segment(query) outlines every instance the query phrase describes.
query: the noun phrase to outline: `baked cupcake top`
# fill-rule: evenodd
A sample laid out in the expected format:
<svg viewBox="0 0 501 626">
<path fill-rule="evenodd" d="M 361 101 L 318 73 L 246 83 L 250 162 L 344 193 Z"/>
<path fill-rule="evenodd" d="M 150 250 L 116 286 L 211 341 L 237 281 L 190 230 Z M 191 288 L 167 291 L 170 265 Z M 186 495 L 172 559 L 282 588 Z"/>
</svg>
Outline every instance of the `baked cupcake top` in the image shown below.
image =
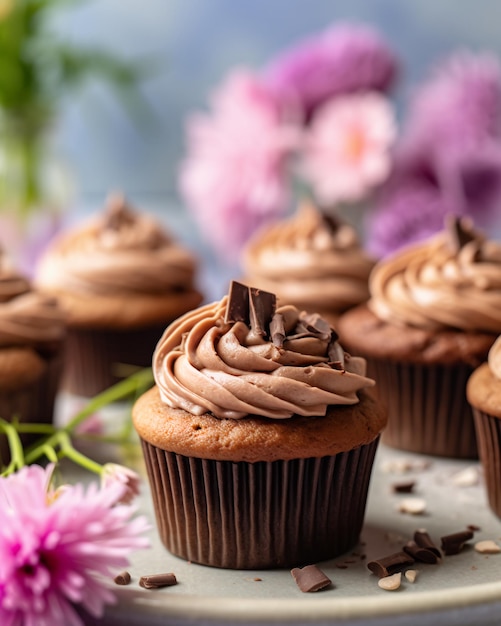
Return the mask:
<svg viewBox="0 0 501 626">
<path fill-rule="evenodd" d="M 41 294 L 31 289 L 30 283 L 11 266 L 5 254 L 0 248 L 0 348 L 11 347 L 29 347 L 42 350 L 50 350 L 52 346 L 61 342 L 65 334 L 65 322 L 63 314 L 55 299 Z"/>
<path fill-rule="evenodd" d="M 300 308 L 318 311 L 328 310 L 341 311 L 368 299 L 368 277 L 374 263 L 362 250 L 355 231 L 351 226 L 321 212 L 311 202 L 304 202 L 294 216 L 265 229 L 252 239 L 244 252 L 243 267 L 249 282 L 275 293 L 285 302 L 293 303 Z"/>
<path fill-rule="evenodd" d="M 153 358 L 153 371 L 162 401 L 170 407 L 184 410 L 193 415 L 211 414 L 219 418 L 241 418 L 249 415 L 280 419 L 295 416 L 324 416 L 329 405 L 352 405 L 359 401 L 357 392 L 373 385 L 374 381 L 365 376 L 365 360 L 345 353 L 337 341 L 337 335 L 327 322 L 317 315 L 304 313 L 290 305 L 277 308 L 274 294 L 232 282 L 229 296 L 186 314 L 168 327 L 157 345 Z"/>
<path fill-rule="evenodd" d="M 110 197 L 103 213 L 93 218 L 83 225 L 57 238 L 44 255 L 37 270 L 37 283 L 45 289 L 52 288 L 67 292 L 96 295 L 131 294 L 162 294 L 187 290 L 192 286 L 196 262 L 191 254 L 175 242 L 157 222 L 148 215 L 135 212 L 127 206 L 122 196 L 115 195 Z"/>
<path fill-rule="evenodd" d="M 446 229 L 429 240 L 409 247 L 379 262 L 372 271 L 369 283 L 371 295 L 368 306 L 378 318 L 389 323 L 434 331 L 448 328 L 497 334 L 501 332 L 501 244 L 489 240 L 474 229 L 468 220 L 450 217 Z"/>
</svg>

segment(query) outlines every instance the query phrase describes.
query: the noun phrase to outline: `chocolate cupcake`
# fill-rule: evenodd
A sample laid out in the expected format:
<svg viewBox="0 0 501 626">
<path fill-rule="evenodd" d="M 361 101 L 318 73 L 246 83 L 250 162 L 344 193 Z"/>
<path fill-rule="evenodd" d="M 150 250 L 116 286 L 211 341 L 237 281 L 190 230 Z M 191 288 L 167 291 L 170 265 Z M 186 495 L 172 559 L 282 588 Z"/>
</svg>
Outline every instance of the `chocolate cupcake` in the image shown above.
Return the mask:
<svg viewBox="0 0 501 626">
<path fill-rule="evenodd" d="M 468 380 L 467 387 L 467 398 L 472 406 L 480 458 L 484 472 L 484 480 L 488 500 L 491 510 L 501 519 L 501 337 L 498 337 L 489 352 L 488 361 L 475 370 Z"/>
<path fill-rule="evenodd" d="M 245 282 L 276 294 L 280 300 L 309 311 L 316 311 L 334 325 L 340 314 L 350 308 L 368 300 L 368 276 L 375 262 L 363 251 L 354 229 L 334 216 L 323 213 L 312 202 L 303 202 L 295 215 L 266 228 L 251 239 L 244 252 L 242 262 Z"/>
<path fill-rule="evenodd" d="M 159 534 L 167 549 L 184 559 L 211 566 L 239 569 L 290 567 L 332 558 L 352 548 L 357 543 L 363 522 L 371 470 L 380 433 L 386 422 L 386 415 L 368 389 L 375 383 L 366 377 L 364 360 L 347 355 L 338 343 L 335 331 L 319 315 L 300 312 L 292 305 L 276 307 L 275 295 L 233 282 L 229 296 L 184 315 L 167 328 L 156 349 L 153 362 L 156 385 L 139 399 L 133 407 L 133 422 L 141 440 L 154 503 Z"/>
<path fill-rule="evenodd" d="M 0 249 L 0 416 L 3 420 L 10 421 L 14 418 L 21 422 L 40 423 L 52 423 L 55 401 L 62 371 L 65 328 L 63 312 L 54 299 L 40 294 L 32 289 L 29 282 L 12 267 Z M 0 464 L 6 464 L 10 458 L 6 438 L 0 436 Z M 24 436 L 24 442 L 28 443 L 29 439 Z"/>
<path fill-rule="evenodd" d="M 151 365 L 151 354 L 166 325 L 183 313 L 200 304 L 202 296 L 194 286 L 196 263 L 193 255 L 182 247 L 149 215 L 136 212 L 129 208 L 121 196 L 111 196 L 104 212 L 53 241 L 40 260 L 36 274 L 36 284 L 43 291 L 57 297 L 66 312 L 69 327 L 65 373 L 63 385 L 66 390 L 81 396 L 92 396 L 115 383 L 131 372 L 131 367 L 145 367 Z"/>
<path fill-rule="evenodd" d="M 389 422 L 383 438 L 385 444 L 408 451 L 458 458 L 476 458 L 477 452 L 472 412 L 466 398 L 466 383 L 473 370 L 486 359 L 489 350 L 501 329 L 501 245 L 488 240 L 465 220 L 451 219 L 447 229 L 427 241 L 409 247 L 379 262 L 372 272 L 369 283 L 371 297 L 367 305 L 355 308 L 341 317 L 338 327 L 341 339 L 348 350 L 367 359 L 369 376 L 376 379 L 378 396 L 388 406 Z"/>
</svg>

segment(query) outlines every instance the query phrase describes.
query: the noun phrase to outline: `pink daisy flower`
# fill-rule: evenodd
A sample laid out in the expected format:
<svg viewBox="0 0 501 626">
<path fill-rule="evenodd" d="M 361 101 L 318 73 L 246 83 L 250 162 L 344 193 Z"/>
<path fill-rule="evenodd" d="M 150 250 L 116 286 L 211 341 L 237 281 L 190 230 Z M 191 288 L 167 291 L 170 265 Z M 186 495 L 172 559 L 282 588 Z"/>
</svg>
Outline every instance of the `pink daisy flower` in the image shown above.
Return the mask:
<svg viewBox="0 0 501 626">
<path fill-rule="evenodd" d="M 54 493 L 48 491 L 53 468 L 52 464 L 46 469 L 36 466 L 27 467 L 8 477 L 0 479 L 0 623 L 4 626 L 79 626 L 82 622 L 73 605 L 79 604 L 94 617 L 102 616 L 105 604 L 114 602 L 114 594 L 105 586 L 103 577 L 109 578 L 129 563 L 127 557 L 131 550 L 147 547 L 147 540 L 140 536 L 148 527 L 146 519 L 142 517 L 131 519 L 134 512 L 132 507 L 114 504 L 123 496 L 124 486 L 117 483 L 100 490 L 94 482 L 86 489 L 80 484 L 69 486 Z"/>
<path fill-rule="evenodd" d="M 340 202 L 354 202 L 363 199 L 369 191 L 388 178 L 391 168 L 391 148 L 396 137 L 396 125 L 392 107 L 384 96 L 375 92 L 342 96 L 325 103 L 315 114 L 305 137 L 301 168 L 304 178 L 311 186 L 317 201 L 325 206 Z"/>
<path fill-rule="evenodd" d="M 236 71 L 229 76 L 213 97 L 211 113 L 191 116 L 187 125 L 188 153 L 180 173 L 180 187 L 189 207 L 207 239 L 223 257 L 232 258 L 255 229 L 265 220 L 273 217 L 285 210 L 288 197 L 288 186 L 286 160 L 296 140 L 296 132 L 283 120 L 283 112 L 259 79 L 248 71 Z"/>
</svg>

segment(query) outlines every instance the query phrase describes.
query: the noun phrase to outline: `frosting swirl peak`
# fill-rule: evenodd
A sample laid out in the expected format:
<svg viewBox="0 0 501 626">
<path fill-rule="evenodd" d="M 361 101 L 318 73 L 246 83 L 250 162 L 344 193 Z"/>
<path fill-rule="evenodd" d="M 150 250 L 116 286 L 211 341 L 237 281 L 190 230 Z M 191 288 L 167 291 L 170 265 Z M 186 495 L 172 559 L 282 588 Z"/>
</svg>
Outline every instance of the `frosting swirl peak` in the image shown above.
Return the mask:
<svg viewBox="0 0 501 626">
<path fill-rule="evenodd" d="M 371 294 L 369 306 L 379 318 L 389 322 L 432 330 L 454 328 L 469 331 L 501 333 L 501 244 L 486 239 L 464 220 L 452 219 L 449 224 L 449 230 L 445 230 L 429 240 L 409 247 L 379 262 L 372 272 L 369 283 Z"/>
<path fill-rule="evenodd" d="M 263 324 L 261 294 L 275 297 L 262 291 L 250 289 L 251 297 L 250 324 L 239 312 L 242 308 L 232 306 L 232 296 L 225 296 L 221 301 L 204 306 L 183 316 L 168 327 L 158 344 L 153 359 L 153 371 L 163 402 L 174 408 L 181 408 L 196 416 L 209 412 L 217 417 L 238 419 L 248 415 L 259 415 L 271 418 L 287 418 L 293 415 L 313 416 L 324 415 L 328 405 L 338 404 L 345 405 L 358 403 L 357 390 L 374 385 L 373 381 L 365 376 L 365 360 L 347 355 L 337 342 L 337 335 L 321 317 L 304 313 L 290 305 L 277 308 L 271 322 Z M 257 296 L 253 309 L 252 295 Z"/>
</svg>

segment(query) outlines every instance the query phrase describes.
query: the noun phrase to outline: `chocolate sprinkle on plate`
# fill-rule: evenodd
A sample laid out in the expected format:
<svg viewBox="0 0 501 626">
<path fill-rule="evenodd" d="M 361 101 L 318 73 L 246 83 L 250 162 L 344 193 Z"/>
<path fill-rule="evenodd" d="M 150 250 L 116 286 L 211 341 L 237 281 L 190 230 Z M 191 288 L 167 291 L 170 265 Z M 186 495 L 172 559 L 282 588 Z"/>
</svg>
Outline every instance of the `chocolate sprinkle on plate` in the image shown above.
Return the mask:
<svg viewBox="0 0 501 626">
<path fill-rule="evenodd" d="M 442 556 L 440 550 L 432 540 L 427 531 L 423 529 L 417 529 L 414 534 L 414 540 L 419 547 L 424 548 L 432 552 L 439 558 Z"/>
<path fill-rule="evenodd" d="M 305 593 L 316 592 L 331 585 L 332 581 L 328 578 L 322 570 L 315 565 L 309 565 L 302 568 L 295 568 L 291 570 L 291 574 L 300 590 Z"/>
<path fill-rule="evenodd" d="M 131 576 L 129 572 L 128 571 L 124 571 L 115 576 L 114 581 L 117 585 L 128 585 L 131 581 Z"/>
<path fill-rule="evenodd" d="M 368 569 L 381 578 L 391 575 L 404 569 L 408 566 L 413 564 L 416 561 L 410 555 L 403 551 L 401 551 L 382 558 L 371 561 L 367 564 Z"/>
<path fill-rule="evenodd" d="M 392 485 L 392 489 L 394 493 L 403 493 L 407 494 L 412 493 L 415 486 L 415 481 L 407 481 L 405 482 L 401 482 L 395 483 Z"/>
<path fill-rule="evenodd" d="M 142 576 L 139 581 L 140 586 L 146 589 L 154 589 L 163 587 L 168 586 L 172 586 L 177 584 L 177 580 L 174 573 L 163 573 L 161 574 L 157 574 Z"/>
<path fill-rule="evenodd" d="M 465 543 L 473 538 L 473 532 L 470 530 L 461 531 L 441 537 L 441 548 L 445 555 L 454 555 L 459 553 L 462 549 Z"/>
<path fill-rule="evenodd" d="M 435 553 L 429 549 L 419 546 L 414 540 L 410 540 L 403 547 L 404 551 L 417 561 L 431 564 L 435 564 L 439 561 L 439 557 Z"/>
</svg>

